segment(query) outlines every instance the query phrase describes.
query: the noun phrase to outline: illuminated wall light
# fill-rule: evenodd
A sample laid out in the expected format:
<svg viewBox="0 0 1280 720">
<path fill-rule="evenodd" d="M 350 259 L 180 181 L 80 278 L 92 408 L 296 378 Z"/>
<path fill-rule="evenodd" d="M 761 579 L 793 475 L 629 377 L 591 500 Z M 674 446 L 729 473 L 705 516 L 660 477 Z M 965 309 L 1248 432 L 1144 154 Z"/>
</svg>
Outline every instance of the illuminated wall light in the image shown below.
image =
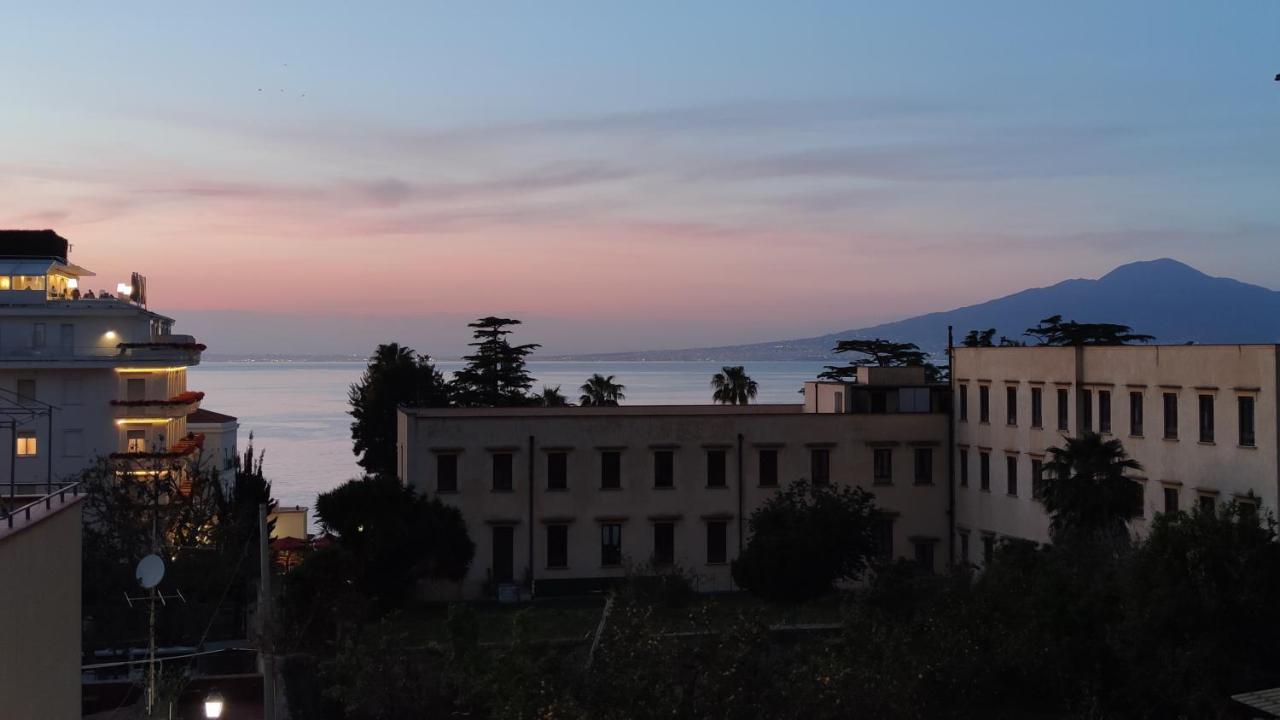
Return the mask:
<svg viewBox="0 0 1280 720">
<path fill-rule="evenodd" d="M 130 295 L 133 291 L 133 287 L 126 283 L 120 282 L 117 286 L 117 293 L 124 295 Z"/>
<path fill-rule="evenodd" d="M 151 368 L 147 367 L 133 368 L 127 367 L 115 368 L 115 371 L 121 373 L 131 372 L 142 373 L 155 373 L 168 372 L 185 371 L 188 366 L 176 366 L 174 367 L 159 367 Z"/>
<path fill-rule="evenodd" d="M 117 333 L 113 330 L 108 330 L 104 335 L 105 338 L 109 340 L 113 340 L 117 338 Z"/>
<path fill-rule="evenodd" d="M 179 419 L 173 416 L 172 418 L 149 418 L 145 419 L 137 418 L 132 418 L 118 419 L 114 422 L 118 425 L 143 424 L 152 425 L 166 424 L 169 422 Z"/>
</svg>

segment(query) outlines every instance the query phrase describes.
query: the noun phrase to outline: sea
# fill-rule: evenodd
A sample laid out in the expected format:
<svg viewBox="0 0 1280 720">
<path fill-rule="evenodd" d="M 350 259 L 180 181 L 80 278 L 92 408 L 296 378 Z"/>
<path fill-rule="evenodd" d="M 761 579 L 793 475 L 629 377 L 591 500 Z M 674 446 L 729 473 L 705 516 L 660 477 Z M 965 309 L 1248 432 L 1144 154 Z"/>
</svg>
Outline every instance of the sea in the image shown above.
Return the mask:
<svg viewBox="0 0 1280 720">
<path fill-rule="evenodd" d="M 348 388 L 360 378 L 366 364 L 358 362 L 241 362 L 205 362 L 189 370 L 188 387 L 205 392 L 204 408 L 238 417 L 241 453 L 251 437 L 255 451 L 264 453 L 264 473 L 272 483 L 274 496 L 283 505 L 313 506 L 317 495 L 361 474 L 351 447 Z M 546 362 L 529 362 L 529 370 L 536 379 L 535 392 L 543 386 L 557 387 L 574 402 L 580 385 L 594 373 L 612 376 L 626 387 L 624 404 L 711 404 L 710 378 L 724 365 L 740 363 L 672 361 L 646 362 Z M 741 363 L 759 386 L 759 403 L 799 403 L 803 381 L 814 378 L 824 365 L 818 361 L 762 361 Z M 437 362 L 437 367 L 448 376 L 462 366 L 462 362 Z"/>
</svg>

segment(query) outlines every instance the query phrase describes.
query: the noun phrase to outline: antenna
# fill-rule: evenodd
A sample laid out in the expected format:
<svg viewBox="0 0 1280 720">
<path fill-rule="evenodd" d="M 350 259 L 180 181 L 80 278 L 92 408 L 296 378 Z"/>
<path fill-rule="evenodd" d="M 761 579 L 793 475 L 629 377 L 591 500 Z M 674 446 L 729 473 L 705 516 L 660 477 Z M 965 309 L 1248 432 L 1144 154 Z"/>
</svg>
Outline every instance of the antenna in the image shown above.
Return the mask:
<svg viewBox="0 0 1280 720">
<path fill-rule="evenodd" d="M 165 566 L 161 557 L 155 554 L 149 554 L 140 560 L 135 571 L 135 577 L 142 588 L 150 590 L 156 587 L 164 577 L 165 571 Z"/>
</svg>

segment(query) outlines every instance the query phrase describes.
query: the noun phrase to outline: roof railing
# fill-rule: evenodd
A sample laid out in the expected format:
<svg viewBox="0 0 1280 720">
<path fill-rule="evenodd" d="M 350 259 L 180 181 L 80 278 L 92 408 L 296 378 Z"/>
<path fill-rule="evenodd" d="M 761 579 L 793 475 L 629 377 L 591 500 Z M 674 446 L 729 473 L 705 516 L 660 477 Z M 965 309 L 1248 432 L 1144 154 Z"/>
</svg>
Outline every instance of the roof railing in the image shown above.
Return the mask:
<svg viewBox="0 0 1280 720">
<path fill-rule="evenodd" d="M 15 524 L 15 519 L 21 515 L 26 523 L 31 521 L 31 511 L 43 505 L 46 511 L 52 511 L 55 497 L 59 506 L 67 503 L 67 494 L 70 493 L 73 498 L 79 496 L 81 482 L 74 482 L 62 485 L 59 489 L 23 506 L 8 511 L 4 519 L 9 529 L 13 528 Z"/>
</svg>

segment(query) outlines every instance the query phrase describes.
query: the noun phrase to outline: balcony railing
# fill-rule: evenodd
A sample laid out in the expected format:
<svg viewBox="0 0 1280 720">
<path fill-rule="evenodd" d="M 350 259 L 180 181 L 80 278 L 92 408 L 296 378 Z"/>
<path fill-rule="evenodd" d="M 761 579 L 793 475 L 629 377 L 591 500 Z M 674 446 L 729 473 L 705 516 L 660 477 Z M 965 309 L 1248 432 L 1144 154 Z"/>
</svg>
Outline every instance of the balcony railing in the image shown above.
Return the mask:
<svg viewBox="0 0 1280 720">
<path fill-rule="evenodd" d="M 184 417 L 198 409 L 205 393 L 196 391 L 188 391 L 168 399 L 162 400 L 111 400 L 114 417 L 120 419 L 157 419 L 179 417 Z"/>
<path fill-rule="evenodd" d="M 44 345 L 0 346 L 0 362 L 101 362 L 105 361 L 140 362 L 162 362 L 185 365 L 198 363 L 205 346 L 199 343 L 191 335 L 156 335 L 143 342 L 124 342 L 113 345 L 70 346 L 56 342 Z"/>
</svg>

